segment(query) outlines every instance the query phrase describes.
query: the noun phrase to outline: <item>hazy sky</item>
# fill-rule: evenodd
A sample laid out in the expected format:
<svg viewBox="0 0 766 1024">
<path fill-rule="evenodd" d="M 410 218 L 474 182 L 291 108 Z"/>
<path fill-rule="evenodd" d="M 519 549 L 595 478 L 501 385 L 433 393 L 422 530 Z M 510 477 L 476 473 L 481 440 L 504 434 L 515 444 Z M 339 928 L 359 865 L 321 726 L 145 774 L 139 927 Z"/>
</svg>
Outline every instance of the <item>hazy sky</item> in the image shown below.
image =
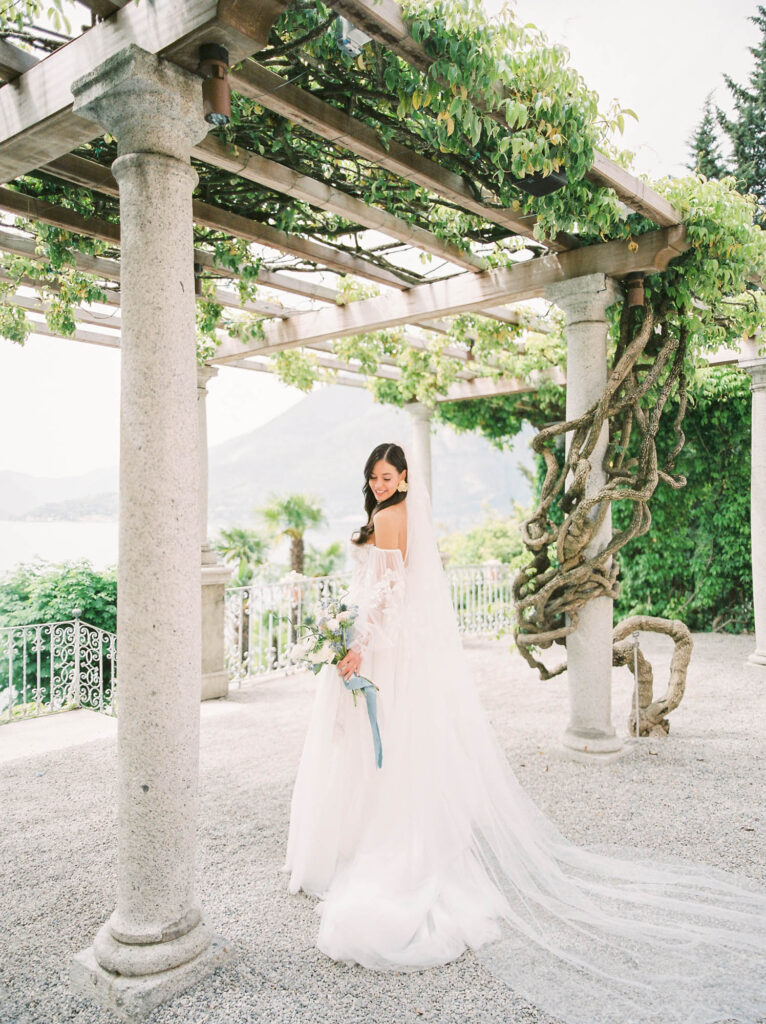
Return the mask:
<svg viewBox="0 0 766 1024">
<path fill-rule="evenodd" d="M 688 138 L 698 121 L 705 96 L 712 90 L 719 105 L 729 105 L 722 73 L 744 83 L 753 62 L 746 46 L 756 43 L 759 33 L 746 18 L 757 6 L 747 0 L 646 0 L 639 5 L 591 0 L 519 0 L 515 7 L 521 19 L 532 22 L 570 49 L 572 63 L 599 94 L 604 109 L 615 96 L 639 115 L 638 125 L 629 120 L 622 143 L 637 152 L 637 169 L 653 176 L 684 173 Z M 0 468 L 39 475 L 63 476 L 117 463 L 118 453 L 119 357 L 116 351 L 38 337 L 31 339 L 23 350 L 0 338 Z M 209 387 L 208 414 L 210 444 L 249 431 L 302 397 L 264 374 L 223 369 Z M 501 6 L 494 0 L 484 0 L 490 12 Z"/>
</svg>

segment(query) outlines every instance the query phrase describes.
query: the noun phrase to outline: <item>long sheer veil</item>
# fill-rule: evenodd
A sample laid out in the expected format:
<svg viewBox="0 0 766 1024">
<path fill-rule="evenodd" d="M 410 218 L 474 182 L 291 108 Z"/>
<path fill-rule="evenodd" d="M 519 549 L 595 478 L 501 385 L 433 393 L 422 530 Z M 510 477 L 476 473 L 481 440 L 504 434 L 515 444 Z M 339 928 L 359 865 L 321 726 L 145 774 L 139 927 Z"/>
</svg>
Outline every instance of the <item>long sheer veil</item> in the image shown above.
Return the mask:
<svg viewBox="0 0 766 1024">
<path fill-rule="evenodd" d="M 463 652 L 445 573 L 442 567 L 422 468 L 408 449 L 407 540 L 407 613 L 401 646 L 406 689 L 401 713 L 424 725 L 411 725 L 409 758 L 400 758 L 402 777 L 393 781 L 391 806 L 381 805 L 381 827 L 371 843 L 388 844 L 395 863 L 386 879 L 357 879 L 384 897 L 398 886 L 410 898 L 422 889 L 421 876 L 441 887 L 436 904 L 463 921 L 462 935 L 453 936 L 456 950 L 467 941 L 487 968 L 532 1003 L 569 1024 L 709 1024 L 728 1019 L 753 1024 L 766 1015 L 766 889 L 755 882 L 703 864 L 666 857 L 635 848 L 580 847 L 570 842 L 530 799 L 514 775 L 482 707 Z M 417 855 L 401 856 L 402 833 L 395 825 L 401 821 L 417 834 Z M 413 942 L 413 967 L 418 966 L 418 937 Z M 455 850 L 468 851 L 456 860 Z"/>
</svg>

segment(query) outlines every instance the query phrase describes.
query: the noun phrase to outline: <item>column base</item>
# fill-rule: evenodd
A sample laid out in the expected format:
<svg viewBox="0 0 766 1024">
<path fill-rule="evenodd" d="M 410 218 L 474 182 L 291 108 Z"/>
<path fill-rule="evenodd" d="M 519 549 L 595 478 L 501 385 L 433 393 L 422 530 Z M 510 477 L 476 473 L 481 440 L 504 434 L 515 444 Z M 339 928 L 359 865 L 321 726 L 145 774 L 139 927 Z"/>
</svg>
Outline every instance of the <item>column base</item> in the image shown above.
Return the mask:
<svg viewBox="0 0 766 1024">
<path fill-rule="evenodd" d="M 766 651 L 762 651 L 758 649 L 747 658 L 747 664 L 763 667 L 766 667 Z"/>
<path fill-rule="evenodd" d="M 232 946 L 223 937 L 214 935 L 211 942 L 201 954 L 194 959 L 175 968 L 154 974 L 134 977 L 116 974 L 104 969 L 97 961 L 92 946 L 75 955 L 71 963 L 70 978 L 72 989 L 78 994 L 91 999 L 123 1021 L 134 1022 L 148 1016 L 156 1007 L 188 989 L 232 957 Z"/>
<path fill-rule="evenodd" d="M 565 753 L 571 759 L 586 763 L 591 763 L 595 761 L 606 762 L 617 760 L 624 752 L 622 739 L 614 733 L 609 734 L 601 731 L 591 730 L 578 730 L 567 728 L 562 740 Z"/>
<path fill-rule="evenodd" d="M 223 698 L 228 697 L 229 685 L 229 675 L 227 671 L 202 674 L 202 680 L 201 701 Z"/>
</svg>

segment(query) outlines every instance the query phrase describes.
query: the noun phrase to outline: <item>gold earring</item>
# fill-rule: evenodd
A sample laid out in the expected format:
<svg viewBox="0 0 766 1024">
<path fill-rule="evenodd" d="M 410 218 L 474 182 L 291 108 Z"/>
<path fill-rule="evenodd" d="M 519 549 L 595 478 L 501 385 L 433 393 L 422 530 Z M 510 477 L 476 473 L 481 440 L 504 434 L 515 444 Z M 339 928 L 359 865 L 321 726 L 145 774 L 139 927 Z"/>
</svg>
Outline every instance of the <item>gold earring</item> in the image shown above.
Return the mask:
<svg viewBox="0 0 766 1024">
<path fill-rule="evenodd" d="M 406 493 L 408 489 L 408 485 L 405 479 L 401 479 L 397 486 L 397 491 L 401 493 Z"/>
</svg>

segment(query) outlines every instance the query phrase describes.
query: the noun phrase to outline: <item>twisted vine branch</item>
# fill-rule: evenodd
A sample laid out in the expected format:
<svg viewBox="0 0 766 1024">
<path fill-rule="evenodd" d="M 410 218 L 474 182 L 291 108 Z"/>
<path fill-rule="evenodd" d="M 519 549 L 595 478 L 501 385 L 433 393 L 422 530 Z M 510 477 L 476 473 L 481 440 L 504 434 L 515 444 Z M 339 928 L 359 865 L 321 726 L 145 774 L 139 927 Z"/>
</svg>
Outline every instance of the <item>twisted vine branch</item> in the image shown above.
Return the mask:
<svg viewBox="0 0 766 1024">
<path fill-rule="evenodd" d="M 688 332 L 671 333 L 662 311 L 636 310 L 623 304 L 618 344 L 603 395 L 582 416 L 546 427 L 537 434 L 531 445 L 545 460 L 546 473 L 537 509 L 522 525 L 522 539 L 532 559 L 515 577 L 513 589 L 516 611 L 516 643 L 523 656 L 546 680 L 566 670 L 566 663 L 549 670 L 537 656 L 537 651 L 561 642 L 577 628 L 580 610 L 590 599 L 619 596 L 617 551 L 649 529 L 651 518 L 648 503 L 661 479 L 676 490 L 686 484 L 685 477 L 673 475 L 673 464 L 685 441 L 681 426 L 686 406 L 685 358 Z M 625 530 L 615 533 L 603 549 L 594 551 L 594 542 L 613 500 L 633 502 L 631 519 Z M 677 388 L 679 395 L 678 411 L 671 427 L 677 438 L 662 467 L 658 465 L 656 438 L 667 401 Z M 592 468 L 590 462 L 605 423 L 609 425 L 610 440 L 602 462 L 607 481 L 592 494 L 587 487 Z M 571 433 L 569 449 L 562 463 L 551 442 Z M 637 456 L 626 458 L 633 430 L 640 434 Z M 555 522 L 557 508 L 564 520 Z"/>
</svg>

